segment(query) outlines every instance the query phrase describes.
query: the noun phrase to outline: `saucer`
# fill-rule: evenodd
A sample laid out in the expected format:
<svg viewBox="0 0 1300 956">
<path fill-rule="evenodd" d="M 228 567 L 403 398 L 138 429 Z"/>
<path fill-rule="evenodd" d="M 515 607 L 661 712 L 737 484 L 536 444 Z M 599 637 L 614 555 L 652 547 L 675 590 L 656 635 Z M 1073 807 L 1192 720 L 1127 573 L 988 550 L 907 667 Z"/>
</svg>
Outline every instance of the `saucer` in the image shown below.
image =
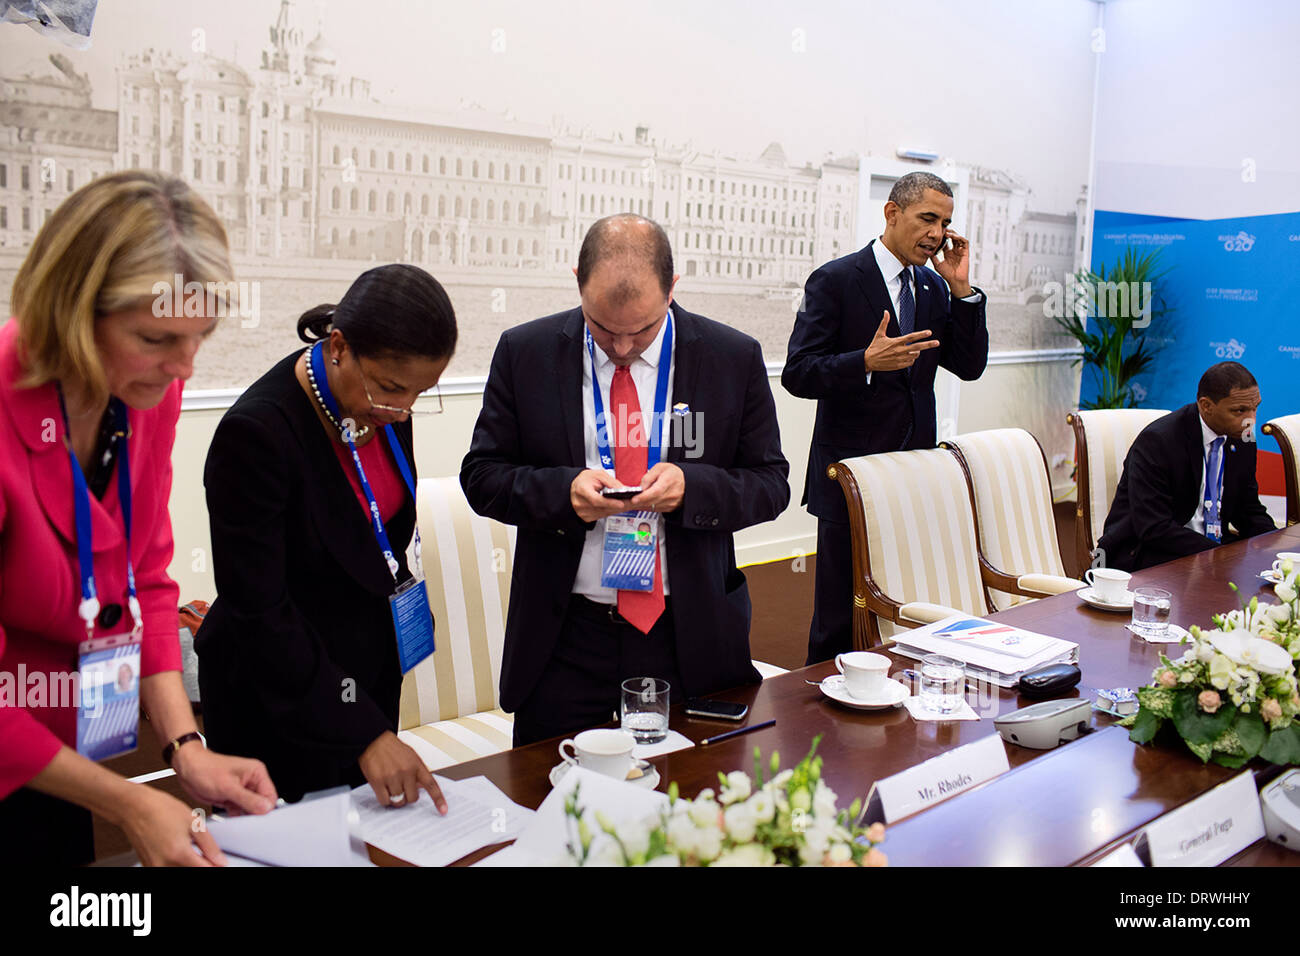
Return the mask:
<svg viewBox="0 0 1300 956">
<path fill-rule="evenodd" d="M 1108 611 L 1125 612 L 1131 611 L 1134 598 L 1133 592 L 1126 591 L 1124 600 L 1118 603 L 1104 600 L 1099 596 L 1093 587 L 1085 587 L 1074 592 L 1086 603 L 1095 608 Z"/>
<path fill-rule="evenodd" d="M 627 783 L 646 789 L 655 790 L 660 782 L 660 776 L 656 767 L 645 760 L 636 759 L 636 767 L 642 771 L 642 776 L 626 780 Z M 571 765 L 563 760 L 549 772 L 549 780 L 553 788 L 557 786 L 567 772 Z"/>
<path fill-rule="evenodd" d="M 843 676 L 837 674 L 825 678 L 818 687 L 825 696 L 847 707 L 862 710 L 874 710 L 887 709 L 899 706 L 911 693 L 904 684 L 886 677 L 884 692 L 881 698 L 874 701 L 861 700 L 850 695 L 847 690 Z"/>
</svg>

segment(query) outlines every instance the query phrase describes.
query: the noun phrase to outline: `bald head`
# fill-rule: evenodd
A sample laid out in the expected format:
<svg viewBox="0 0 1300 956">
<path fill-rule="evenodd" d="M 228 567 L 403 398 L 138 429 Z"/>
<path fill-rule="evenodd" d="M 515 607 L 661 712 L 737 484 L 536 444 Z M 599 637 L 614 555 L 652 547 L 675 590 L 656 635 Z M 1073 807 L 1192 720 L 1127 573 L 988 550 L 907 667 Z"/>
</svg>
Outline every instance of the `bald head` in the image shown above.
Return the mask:
<svg viewBox="0 0 1300 956">
<path fill-rule="evenodd" d="M 669 295 L 673 285 L 673 263 L 670 243 L 664 230 L 655 222 L 634 214 L 619 214 L 600 219 L 589 228 L 580 250 L 576 272 L 580 292 L 585 290 L 593 274 L 599 269 L 605 276 L 605 295 L 614 299 L 611 304 L 620 305 L 638 295 L 645 275 L 653 276 L 664 297 Z"/>
</svg>

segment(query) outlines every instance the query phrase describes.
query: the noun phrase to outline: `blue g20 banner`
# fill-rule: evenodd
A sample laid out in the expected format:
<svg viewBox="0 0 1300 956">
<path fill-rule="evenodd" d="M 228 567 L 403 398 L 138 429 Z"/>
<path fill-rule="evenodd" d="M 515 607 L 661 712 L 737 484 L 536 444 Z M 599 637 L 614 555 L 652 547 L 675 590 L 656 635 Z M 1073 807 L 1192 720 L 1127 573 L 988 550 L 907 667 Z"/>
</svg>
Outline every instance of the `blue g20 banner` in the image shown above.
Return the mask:
<svg viewBox="0 0 1300 956">
<path fill-rule="evenodd" d="M 1135 393 L 1141 406 L 1174 409 L 1195 400 L 1197 383 L 1204 370 L 1218 361 L 1235 360 L 1249 368 L 1260 384 L 1262 401 L 1257 422 L 1300 411 L 1300 323 L 1296 320 L 1300 295 L 1300 212 L 1219 220 L 1166 218 L 1098 210 L 1094 222 L 1092 269 L 1111 268 L 1131 246 L 1141 255 L 1160 249 L 1158 270 L 1164 273 L 1157 286 L 1157 294 L 1169 311 L 1133 334 L 1147 336 L 1159 352 L 1150 369 L 1138 379 Z M 1080 400 L 1092 399 L 1098 390 L 1094 376 L 1084 372 Z M 1260 452 L 1274 452 L 1267 439 Z"/>
</svg>

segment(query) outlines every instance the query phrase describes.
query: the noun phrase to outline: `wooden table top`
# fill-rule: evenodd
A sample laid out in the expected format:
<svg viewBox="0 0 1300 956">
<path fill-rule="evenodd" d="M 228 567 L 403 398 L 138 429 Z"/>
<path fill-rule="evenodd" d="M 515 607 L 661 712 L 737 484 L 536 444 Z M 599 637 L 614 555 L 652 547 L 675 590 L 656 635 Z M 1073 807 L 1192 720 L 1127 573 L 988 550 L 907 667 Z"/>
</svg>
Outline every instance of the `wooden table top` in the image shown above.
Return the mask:
<svg viewBox="0 0 1300 956">
<path fill-rule="evenodd" d="M 895 865 L 1063 865 L 1091 861 L 1159 816 L 1226 780 L 1234 773 L 1217 765 L 1202 765 L 1188 750 L 1134 745 L 1108 716 L 1094 713 L 1095 732 L 1049 752 L 1006 745 L 1012 772 L 891 826 L 883 848 Z M 830 701 L 804 681 L 834 674 L 834 664 L 823 663 L 712 696 L 750 704 L 748 724 L 776 718 L 775 726 L 714 745 L 689 749 L 653 759 L 665 787 L 673 780 L 687 797 L 716 784 L 718 771 L 752 770 L 754 748 L 780 753 L 783 766 L 790 766 L 806 753 L 816 735 L 822 734 L 823 777 L 845 807 L 877 780 L 995 732 L 991 716 L 977 721 L 917 722 L 903 708 L 873 712 L 851 711 Z M 1074 594 L 1064 594 L 993 614 L 995 619 L 1079 643 L 1082 683 L 1069 695 L 1094 699 L 1097 688 L 1144 686 L 1157 664 L 1162 645 L 1148 645 L 1125 629 L 1130 616 L 1091 609 Z M 1211 614 L 1238 606 L 1230 581 L 1240 586 L 1242 597 L 1276 601 L 1271 588 L 1257 577 L 1278 552 L 1300 546 L 1300 525 L 1138 572 L 1131 586 L 1158 585 L 1172 592 L 1172 622 L 1208 626 Z M 518 803 L 535 809 L 550 791 L 548 773 L 558 761 L 556 738 L 439 770 L 453 780 L 484 774 Z M 695 741 L 735 726 L 686 716 L 674 705 L 670 727 Z M 1232 862 L 1289 863 L 1297 855 L 1261 844 Z M 998 713 L 1030 705 L 1013 691 L 994 688 Z M 894 654 L 893 674 L 916 663 Z"/>
</svg>

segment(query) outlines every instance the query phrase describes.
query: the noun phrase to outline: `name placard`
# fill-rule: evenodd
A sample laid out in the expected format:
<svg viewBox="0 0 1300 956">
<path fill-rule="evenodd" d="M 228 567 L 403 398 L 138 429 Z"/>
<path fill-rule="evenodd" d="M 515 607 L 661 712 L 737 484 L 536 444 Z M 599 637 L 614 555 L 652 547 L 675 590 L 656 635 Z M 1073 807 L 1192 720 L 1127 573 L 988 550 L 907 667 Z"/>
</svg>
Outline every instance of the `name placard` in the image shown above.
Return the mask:
<svg viewBox="0 0 1300 956">
<path fill-rule="evenodd" d="M 870 821 L 890 823 L 915 813 L 1004 773 L 1009 769 L 1005 746 L 999 735 L 994 734 L 930 759 L 916 766 L 875 782 L 869 794 L 863 817 Z"/>
<path fill-rule="evenodd" d="M 1224 861 L 1266 835 L 1253 773 L 1247 771 L 1150 824 L 1145 830 L 1152 866 L 1214 866 Z"/>
<path fill-rule="evenodd" d="M 1115 850 L 1091 864 L 1092 867 L 1144 867 L 1144 864 L 1131 843 L 1125 843 Z"/>
</svg>

